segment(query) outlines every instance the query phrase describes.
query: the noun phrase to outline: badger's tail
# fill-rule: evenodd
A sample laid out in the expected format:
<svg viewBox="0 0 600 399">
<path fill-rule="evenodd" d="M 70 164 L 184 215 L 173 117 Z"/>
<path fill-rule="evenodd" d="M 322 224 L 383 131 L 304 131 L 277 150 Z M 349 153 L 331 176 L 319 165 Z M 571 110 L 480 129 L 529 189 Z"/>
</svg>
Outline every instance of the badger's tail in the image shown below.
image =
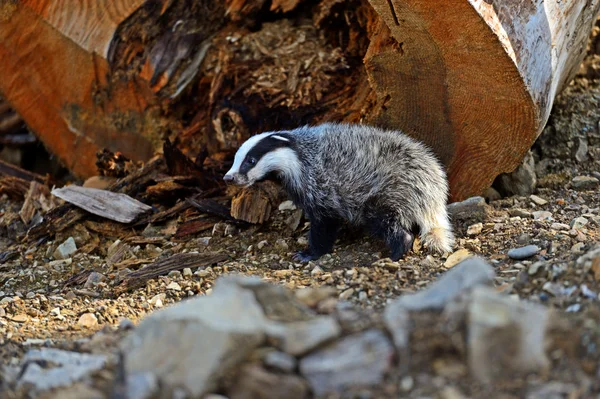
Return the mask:
<svg viewBox="0 0 600 399">
<path fill-rule="evenodd" d="M 455 241 L 445 204 L 425 215 L 420 224 L 421 232 L 421 239 L 427 248 L 442 254 L 446 252 L 451 252 Z"/>
</svg>

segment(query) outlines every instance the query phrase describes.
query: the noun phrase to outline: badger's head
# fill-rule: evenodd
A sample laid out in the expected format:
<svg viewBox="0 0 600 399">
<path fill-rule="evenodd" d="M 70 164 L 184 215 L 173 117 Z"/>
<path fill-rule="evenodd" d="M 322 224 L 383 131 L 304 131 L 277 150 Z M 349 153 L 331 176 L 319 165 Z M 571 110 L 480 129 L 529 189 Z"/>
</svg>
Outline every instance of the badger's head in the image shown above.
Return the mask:
<svg viewBox="0 0 600 399">
<path fill-rule="evenodd" d="M 240 185 L 249 186 L 268 177 L 269 175 L 274 173 L 280 177 L 292 183 L 297 180 L 300 172 L 300 163 L 297 153 L 294 148 L 294 137 L 288 133 L 282 132 L 268 132 L 253 136 L 241 145 L 235 156 L 233 165 L 223 178 L 225 182 Z"/>
</svg>

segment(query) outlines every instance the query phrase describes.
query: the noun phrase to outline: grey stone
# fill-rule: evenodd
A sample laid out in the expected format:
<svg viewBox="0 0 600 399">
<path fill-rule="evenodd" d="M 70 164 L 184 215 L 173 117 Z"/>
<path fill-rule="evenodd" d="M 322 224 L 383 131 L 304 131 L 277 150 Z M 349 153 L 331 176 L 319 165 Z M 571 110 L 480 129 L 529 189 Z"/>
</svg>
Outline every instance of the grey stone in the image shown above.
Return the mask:
<svg viewBox="0 0 600 399">
<path fill-rule="evenodd" d="M 127 399 L 148 399 L 153 397 L 158 392 L 159 386 L 158 381 L 155 375 L 151 373 L 136 373 L 132 374 L 128 374 L 126 380 L 126 385 Z"/>
<path fill-rule="evenodd" d="M 574 189 L 579 190 L 591 190 L 597 188 L 600 182 L 597 178 L 589 176 L 576 176 L 572 181 L 572 185 Z"/>
<path fill-rule="evenodd" d="M 278 208 L 280 212 L 281 211 L 292 211 L 297 209 L 296 205 L 290 200 L 286 200 L 281 203 Z"/>
<path fill-rule="evenodd" d="M 324 348 L 301 359 L 300 364 L 300 372 L 309 382 L 315 395 L 319 396 L 329 392 L 339 391 L 354 386 L 371 386 L 381 383 L 385 374 L 390 369 L 394 351 L 393 346 L 382 331 L 375 329 L 371 329 L 360 333 L 348 336 Z"/>
<path fill-rule="evenodd" d="M 524 158 L 522 164 L 517 167 L 513 172 L 502 174 L 497 178 L 496 183 L 501 193 L 507 196 L 516 195 L 525 196 L 533 193 L 537 184 L 534 159 L 530 150 Z"/>
<path fill-rule="evenodd" d="M 486 383 L 499 379 L 510 378 L 512 373 L 519 375 L 529 372 L 539 372 L 548 367 L 549 363 L 545 353 L 545 334 L 550 318 L 549 310 L 542 306 L 520 302 L 505 296 L 501 296 L 492 289 L 487 287 L 478 287 L 472 292 L 468 310 L 468 346 L 467 350 L 469 364 L 472 374 L 479 380 Z"/>
<path fill-rule="evenodd" d="M 529 212 L 525 210 L 518 208 L 513 208 L 515 209 L 510 209 L 509 212 L 510 216 L 514 217 L 519 216 L 517 217 L 527 218 L 531 218 L 532 216 L 533 215 Z"/>
<path fill-rule="evenodd" d="M 414 294 L 401 296 L 389 305 L 384 312 L 384 318 L 390 312 L 394 313 L 399 307 L 410 311 L 418 311 L 428 309 L 443 309 L 447 303 L 455 299 L 460 295 L 478 285 L 486 285 L 491 284 L 495 276 L 494 269 L 489 264 L 479 257 L 471 257 L 461 262 L 449 270 L 427 288 Z"/>
<path fill-rule="evenodd" d="M 265 366 L 278 370 L 283 372 L 290 373 L 296 369 L 297 363 L 296 358 L 286 353 L 279 351 L 269 351 L 263 359 Z"/>
<path fill-rule="evenodd" d="M 570 226 L 571 228 L 576 229 L 580 229 L 584 227 L 588 222 L 588 221 L 589 220 L 584 217 L 580 216 L 580 217 L 575 218 L 571 221 Z"/>
<path fill-rule="evenodd" d="M 70 237 L 57 247 L 53 254 L 54 258 L 58 260 L 62 260 L 68 258 L 77 251 L 77 247 L 74 238 Z"/>
<path fill-rule="evenodd" d="M 265 339 L 264 328 L 266 320 L 262 310 L 252 291 L 246 288 L 260 283 L 259 279 L 235 277 L 225 277 L 218 280 L 211 295 L 189 299 L 167 308 L 154 312 L 144 319 L 138 326 L 122 343 L 122 348 L 125 354 L 125 366 L 127 373 L 154 373 L 166 387 L 186 389 L 192 396 L 199 396 L 216 388 L 217 378 L 231 370 L 246 358 L 248 354 L 261 344 Z"/>
<path fill-rule="evenodd" d="M 461 202 L 452 203 L 448 205 L 448 211 L 453 221 L 459 221 L 482 222 L 486 220 L 489 210 L 489 206 L 485 203 L 485 199 L 480 196 L 476 196 L 467 199 Z"/>
<path fill-rule="evenodd" d="M 285 323 L 269 323 L 267 326 L 267 332 L 268 336 L 276 341 L 276 346 L 285 352 L 295 356 L 304 354 L 327 341 L 337 337 L 341 334 L 341 329 L 337 322 L 331 317 L 327 316 L 320 316 L 310 320 Z"/>
<path fill-rule="evenodd" d="M 105 367 L 107 363 L 107 357 L 103 355 L 72 352 L 51 348 L 29 350 L 21 360 L 21 364 L 24 370 L 18 381 L 19 386 L 31 386 L 38 391 L 44 391 L 55 388 L 68 386 L 87 377 L 92 373 L 97 371 Z M 54 367 L 43 368 L 38 364 L 45 363 L 52 365 Z"/>
<path fill-rule="evenodd" d="M 533 218 L 536 220 L 553 220 L 552 213 L 548 211 L 534 211 L 533 213 L 532 211 Z"/>
<path fill-rule="evenodd" d="M 527 246 L 516 248 L 510 249 L 507 254 L 511 259 L 519 260 L 526 259 L 537 254 L 540 250 L 539 246 L 533 245 L 527 245 Z"/>
<path fill-rule="evenodd" d="M 84 288 L 89 289 L 94 287 L 100 283 L 106 280 L 106 276 L 105 276 L 101 273 L 95 272 L 91 272 L 86 281 L 84 285 Z"/>
<path fill-rule="evenodd" d="M 579 137 L 578 140 L 578 144 L 577 149 L 575 153 L 575 158 L 578 162 L 582 163 L 586 161 L 588 158 L 588 143 L 586 138 L 584 137 Z"/>
<path fill-rule="evenodd" d="M 536 195 L 531 194 L 529 198 L 533 202 L 537 205 L 542 206 L 547 204 L 548 202 L 548 201 Z"/>
</svg>

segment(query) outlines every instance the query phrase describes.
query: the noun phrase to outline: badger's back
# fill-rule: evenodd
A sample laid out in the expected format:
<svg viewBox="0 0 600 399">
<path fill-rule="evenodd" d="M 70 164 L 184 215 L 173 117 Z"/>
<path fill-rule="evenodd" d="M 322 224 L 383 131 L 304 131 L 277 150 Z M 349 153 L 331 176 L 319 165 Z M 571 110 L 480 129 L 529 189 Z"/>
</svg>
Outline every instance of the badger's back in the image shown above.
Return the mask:
<svg viewBox="0 0 600 399">
<path fill-rule="evenodd" d="M 386 131 L 368 126 L 336 124 L 324 124 L 314 128 L 301 128 L 296 130 L 302 160 L 305 168 L 305 193 L 308 201 L 321 209 L 326 209 L 339 215 L 350 222 L 362 223 L 368 209 L 390 207 L 405 212 L 408 218 L 410 213 L 421 214 L 431 206 L 432 201 L 445 203 L 447 195 L 447 184 L 444 171 L 434 155 L 422 144 L 397 131 Z"/>
</svg>

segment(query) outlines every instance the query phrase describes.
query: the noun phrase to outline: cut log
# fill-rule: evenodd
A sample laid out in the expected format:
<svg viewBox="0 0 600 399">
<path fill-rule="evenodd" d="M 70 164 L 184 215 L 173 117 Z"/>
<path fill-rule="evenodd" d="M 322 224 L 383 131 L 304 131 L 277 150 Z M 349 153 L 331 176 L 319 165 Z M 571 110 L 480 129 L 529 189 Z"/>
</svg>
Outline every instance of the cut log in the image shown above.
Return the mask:
<svg viewBox="0 0 600 399">
<path fill-rule="evenodd" d="M 269 129 L 282 129 L 326 121 L 362 122 L 402 130 L 431 146 L 448 169 L 452 201 L 483 193 L 497 175 L 515 169 L 546 123 L 555 95 L 572 78 L 584 54 L 589 33 L 599 11 L 600 3 L 583 0 L 552 1 L 464 0 L 445 2 L 430 0 L 317 0 L 309 3 L 301 0 L 230 0 L 219 2 L 204 0 L 128 0 L 91 2 L 30 0 L 0 3 L 0 92 L 42 140 L 74 172 L 84 178 L 96 174 L 94 153 L 104 148 L 121 152 L 135 161 L 148 159 L 161 149 L 161 138 L 167 136 L 185 153 L 197 154 L 206 148 L 209 158 L 200 157 L 200 161 L 228 163 L 227 156 L 252 134 Z"/>
</svg>

